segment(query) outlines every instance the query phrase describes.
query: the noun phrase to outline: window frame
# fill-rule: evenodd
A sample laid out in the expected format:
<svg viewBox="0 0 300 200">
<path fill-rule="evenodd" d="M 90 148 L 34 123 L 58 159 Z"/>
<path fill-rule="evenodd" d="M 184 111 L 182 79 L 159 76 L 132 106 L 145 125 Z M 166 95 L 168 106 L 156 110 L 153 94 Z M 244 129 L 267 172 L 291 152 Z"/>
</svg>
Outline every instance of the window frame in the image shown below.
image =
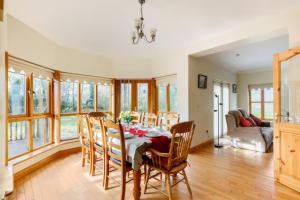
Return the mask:
<svg viewBox="0 0 300 200">
<path fill-rule="evenodd" d="M 54 133 L 53 135 L 54 130 L 53 128 L 54 120 L 52 116 L 52 103 L 53 99 L 52 90 L 52 85 L 53 81 L 52 79 L 48 80 L 48 113 L 34 113 L 34 105 L 33 98 L 34 100 L 33 94 L 34 96 L 33 89 L 33 82 L 34 76 L 33 72 L 26 74 L 24 74 L 25 78 L 25 114 L 19 115 L 8 115 L 8 108 L 9 104 L 8 99 L 8 89 L 9 73 L 9 69 L 10 59 L 17 59 L 27 64 L 31 65 L 35 65 L 40 68 L 42 66 L 11 56 L 6 52 L 5 55 L 5 74 L 6 90 L 5 94 L 6 96 L 6 124 L 7 126 L 5 131 L 6 133 L 6 140 L 5 165 L 9 161 L 27 154 L 47 146 L 54 143 Z M 8 127 L 10 123 L 19 122 L 23 121 L 28 123 L 28 134 L 27 138 L 28 150 L 19 154 L 9 157 L 8 152 L 9 154 L 9 138 Z M 33 120 L 37 119 L 50 119 L 50 123 L 49 128 L 50 128 L 49 143 L 47 143 L 37 147 L 34 147 L 33 142 Z"/>
<path fill-rule="evenodd" d="M 263 120 L 273 121 L 272 120 L 274 119 L 270 118 L 270 119 L 265 117 L 265 103 L 270 103 L 274 104 L 274 99 L 273 97 L 273 101 L 265 101 L 265 92 L 265 88 L 271 88 L 269 87 L 262 85 L 257 87 L 259 90 L 260 88 L 260 101 L 252 101 L 252 97 L 251 90 L 254 89 L 250 87 L 252 86 L 248 86 L 249 100 L 248 99 L 249 105 L 249 112 L 252 113 L 252 103 L 260 103 L 260 109 L 261 117 L 259 117 Z M 273 89 L 275 88 L 271 87 L 273 90 L 275 90 Z"/>
</svg>

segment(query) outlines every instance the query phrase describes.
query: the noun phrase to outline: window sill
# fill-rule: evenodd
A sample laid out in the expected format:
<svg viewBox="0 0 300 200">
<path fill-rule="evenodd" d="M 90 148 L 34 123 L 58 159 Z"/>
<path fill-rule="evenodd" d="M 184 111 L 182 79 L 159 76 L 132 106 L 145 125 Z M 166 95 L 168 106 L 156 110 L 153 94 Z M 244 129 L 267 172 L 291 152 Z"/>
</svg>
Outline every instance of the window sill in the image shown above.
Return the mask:
<svg viewBox="0 0 300 200">
<path fill-rule="evenodd" d="M 77 138 L 75 139 L 64 141 L 60 143 L 55 144 L 51 144 L 34 151 L 21 156 L 13 159 L 8 162 L 8 166 L 14 166 L 31 159 L 49 151 L 57 149 L 62 146 L 65 145 L 75 143 L 73 144 L 79 143 L 79 139 Z"/>
</svg>

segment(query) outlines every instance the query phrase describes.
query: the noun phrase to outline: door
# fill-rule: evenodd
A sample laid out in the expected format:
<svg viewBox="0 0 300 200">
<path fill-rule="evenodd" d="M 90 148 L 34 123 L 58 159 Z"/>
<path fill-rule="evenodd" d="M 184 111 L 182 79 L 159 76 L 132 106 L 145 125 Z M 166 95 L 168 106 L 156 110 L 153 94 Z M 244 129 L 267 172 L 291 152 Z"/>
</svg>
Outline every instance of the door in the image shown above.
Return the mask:
<svg viewBox="0 0 300 200">
<path fill-rule="evenodd" d="M 300 76 L 299 78 L 300 70 L 300 48 L 295 48 L 284 52 L 274 55 L 274 106 L 275 115 L 274 136 L 274 148 L 275 170 L 275 177 L 277 181 L 295 190 L 300 192 Z"/>
<path fill-rule="evenodd" d="M 223 136 L 227 134 L 227 125 L 225 116 L 229 111 L 229 84 L 227 83 L 223 83 L 215 80 L 214 85 L 214 132 L 214 137 L 217 138 L 218 136 L 218 128 L 220 136 Z M 219 112 L 217 111 L 219 108 Z"/>
</svg>

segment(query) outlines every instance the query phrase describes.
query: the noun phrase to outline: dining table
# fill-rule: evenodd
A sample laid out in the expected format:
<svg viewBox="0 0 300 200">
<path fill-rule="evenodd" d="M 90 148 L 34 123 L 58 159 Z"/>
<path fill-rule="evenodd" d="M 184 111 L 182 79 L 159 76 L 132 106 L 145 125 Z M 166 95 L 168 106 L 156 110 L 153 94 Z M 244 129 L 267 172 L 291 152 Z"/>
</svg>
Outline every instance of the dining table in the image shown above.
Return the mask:
<svg viewBox="0 0 300 200">
<path fill-rule="evenodd" d="M 132 164 L 133 174 L 133 196 L 135 200 L 139 200 L 141 195 L 141 167 L 143 164 L 143 159 L 144 155 L 148 148 L 152 147 L 153 142 L 153 138 L 160 138 L 163 136 L 171 138 L 171 133 L 160 127 L 147 127 L 140 125 L 134 125 L 124 131 L 125 141 L 126 157 L 127 161 Z M 156 145 L 159 145 L 159 140 L 156 140 Z"/>
</svg>

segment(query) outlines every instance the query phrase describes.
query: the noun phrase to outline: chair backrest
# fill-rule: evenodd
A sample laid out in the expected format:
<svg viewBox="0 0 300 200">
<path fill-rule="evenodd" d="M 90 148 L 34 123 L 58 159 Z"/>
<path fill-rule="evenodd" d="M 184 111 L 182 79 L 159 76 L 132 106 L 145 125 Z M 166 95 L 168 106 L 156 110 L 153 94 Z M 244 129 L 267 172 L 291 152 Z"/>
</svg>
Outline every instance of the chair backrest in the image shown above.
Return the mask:
<svg viewBox="0 0 300 200">
<path fill-rule="evenodd" d="M 141 123 L 141 119 L 142 113 L 138 112 L 131 112 L 131 114 L 130 114 L 132 121 L 131 119 L 131 123 L 136 124 Z"/>
<path fill-rule="evenodd" d="M 188 156 L 195 128 L 195 126 L 194 121 L 189 121 L 185 122 L 179 123 L 172 126 L 170 131 L 172 135 L 172 136 L 169 153 L 171 155 L 168 159 L 168 163 L 167 168 L 170 169 L 174 166 L 186 161 Z"/>
<path fill-rule="evenodd" d="M 79 139 L 82 146 L 89 143 L 88 134 L 88 128 L 84 128 L 87 127 L 87 120 L 86 115 L 80 115 L 79 118 Z"/>
<path fill-rule="evenodd" d="M 152 113 L 145 113 L 143 116 L 142 120 L 142 124 L 144 125 L 153 126 L 157 126 L 158 118 L 158 116 L 156 114 Z"/>
<path fill-rule="evenodd" d="M 180 117 L 178 113 L 174 112 L 163 112 L 161 113 L 160 114 L 160 121 L 159 125 L 167 130 L 170 130 L 171 126 L 175 124 L 179 123 L 180 119 Z"/>
<path fill-rule="evenodd" d="M 123 130 L 121 123 L 115 123 L 111 120 L 106 120 L 108 121 L 103 121 L 103 125 L 105 141 L 105 153 L 106 157 L 110 163 L 112 165 L 116 168 L 120 170 L 125 170 L 126 168 L 126 157 L 125 142 Z"/>
<path fill-rule="evenodd" d="M 101 140 L 102 144 L 104 144 L 103 129 L 101 122 L 102 119 L 105 119 L 111 116 L 106 113 L 102 112 L 89 112 L 86 117 L 87 121 L 88 133 L 88 138 L 92 144 L 94 144 L 96 140 Z M 97 133 L 101 134 L 99 135 L 95 133 Z M 98 129 L 98 132 L 97 131 Z M 102 138 L 99 138 L 100 137 Z"/>
</svg>

